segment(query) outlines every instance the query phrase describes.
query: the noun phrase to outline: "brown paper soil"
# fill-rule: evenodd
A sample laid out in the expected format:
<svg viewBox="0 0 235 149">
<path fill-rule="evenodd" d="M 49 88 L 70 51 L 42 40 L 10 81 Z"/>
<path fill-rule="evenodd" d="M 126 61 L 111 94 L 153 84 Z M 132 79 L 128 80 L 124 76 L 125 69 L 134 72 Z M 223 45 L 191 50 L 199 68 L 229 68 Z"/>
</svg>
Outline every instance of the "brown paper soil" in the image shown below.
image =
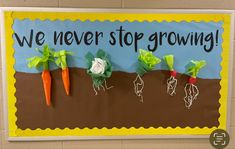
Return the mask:
<svg viewBox="0 0 235 149">
<path fill-rule="evenodd" d="M 67 96 L 62 83 L 60 70 L 55 70 L 51 72 L 52 76 L 52 99 L 53 107 L 46 106 L 43 90 L 42 82 L 40 74 L 35 74 L 16 72 L 15 76 L 16 80 L 16 95 L 17 100 L 16 104 L 17 110 L 16 114 L 17 118 L 17 126 L 22 129 L 28 128 L 33 129 L 39 128 L 43 129 L 48 128 L 63 128 L 68 127 L 72 129 L 76 127 L 82 128 L 86 127 L 91 128 L 96 127 L 100 128 L 105 127 L 110 128 L 115 127 L 119 128 L 124 127 L 160 127 L 158 126 L 167 127 L 188 127 L 211 127 L 219 125 L 218 119 L 219 117 L 219 100 L 220 96 L 219 92 L 220 88 L 219 79 L 198 79 L 196 84 L 200 91 L 198 99 L 194 101 L 190 111 L 186 108 L 183 100 L 184 94 L 184 86 L 189 77 L 185 75 L 177 74 L 178 84 L 175 96 L 171 97 L 166 92 L 166 80 L 169 76 L 169 71 L 154 71 L 142 76 L 145 83 L 144 92 L 144 103 L 139 102 L 139 98 L 134 93 L 133 88 L 133 84 L 136 74 L 121 72 L 114 72 L 111 78 L 107 80 L 108 85 L 113 85 L 113 88 L 104 92 L 102 89 L 96 97 L 94 94 L 91 79 L 86 73 L 84 69 L 70 68 L 71 88 L 71 96 Z"/>
</svg>

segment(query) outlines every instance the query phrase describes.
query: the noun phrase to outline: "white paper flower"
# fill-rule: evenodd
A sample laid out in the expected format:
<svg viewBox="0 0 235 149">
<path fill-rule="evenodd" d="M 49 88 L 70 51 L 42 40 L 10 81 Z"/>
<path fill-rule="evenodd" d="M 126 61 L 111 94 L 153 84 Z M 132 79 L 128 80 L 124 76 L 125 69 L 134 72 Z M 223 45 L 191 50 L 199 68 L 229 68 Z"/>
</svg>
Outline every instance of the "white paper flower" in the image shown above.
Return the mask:
<svg viewBox="0 0 235 149">
<path fill-rule="evenodd" d="M 105 70 L 106 65 L 106 61 L 102 59 L 98 58 L 95 58 L 92 62 L 92 67 L 90 69 L 91 72 L 95 74 L 103 74 Z"/>
</svg>

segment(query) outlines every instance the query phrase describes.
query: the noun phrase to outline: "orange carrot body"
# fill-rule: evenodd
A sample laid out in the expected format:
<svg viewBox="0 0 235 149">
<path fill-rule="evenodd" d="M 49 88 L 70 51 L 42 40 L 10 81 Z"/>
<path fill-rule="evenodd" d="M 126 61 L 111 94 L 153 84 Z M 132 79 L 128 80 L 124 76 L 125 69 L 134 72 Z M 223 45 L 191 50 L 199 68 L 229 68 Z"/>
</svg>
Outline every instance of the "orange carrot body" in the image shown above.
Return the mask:
<svg viewBox="0 0 235 149">
<path fill-rule="evenodd" d="M 67 95 L 70 95 L 70 81 L 69 72 L 69 68 L 67 67 L 63 69 L 62 70 L 62 78 L 65 90 Z"/>
<path fill-rule="evenodd" d="M 46 99 L 46 103 L 49 107 L 51 104 L 51 78 L 50 71 L 48 70 L 44 70 L 42 73 L 42 78 L 44 90 L 45 95 Z"/>
</svg>

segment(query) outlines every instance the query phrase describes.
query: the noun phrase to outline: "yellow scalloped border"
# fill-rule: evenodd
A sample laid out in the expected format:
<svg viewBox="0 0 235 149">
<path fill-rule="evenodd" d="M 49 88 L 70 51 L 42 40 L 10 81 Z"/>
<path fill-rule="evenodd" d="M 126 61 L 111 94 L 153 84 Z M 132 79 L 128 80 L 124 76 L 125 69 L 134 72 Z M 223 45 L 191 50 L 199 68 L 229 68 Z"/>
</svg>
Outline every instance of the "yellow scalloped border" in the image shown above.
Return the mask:
<svg viewBox="0 0 235 149">
<path fill-rule="evenodd" d="M 147 14 L 115 13 L 102 13 L 80 12 L 21 12 L 5 11 L 4 14 L 5 19 L 6 41 L 6 52 L 7 74 L 7 83 L 8 105 L 8 122 L 9 136 L 12 137 L 47 136 L 120 136 L 143 135 L 207 135 L 211 133 L 217 127 L 210 128 L 206 127 L 202 128 L 197 127 L 193 128 L 188 127 L 184 128 L 177 127 L 175 128 L 169 127 L 165 128 L 161 127 L 157 128 L 149 127 L 151 128 L 142 128 L 144 127 L 136 128 L 114 128 L 110 129 L 104 128 L 100 129 L 96 128 L 88 129 L 90 128 L 78 129 L 80 128 L 71 129 L 67 128 L 63 129 L 55 128 L 57 129 L 50 129 L 48 128 L 44 130 L 40 129 L 32 130 L 28 129 L 24 130 L 17 128 L 16 123 L 17 118 L 15 114 L 17 110 L 15 106 L 16 101 L 15 92 L 16 90 L 14 85 L 16 80 L 15 81 L 14 75 L 15 71 L 13 67 L 15 62 L 13 55 L 14 54 L 13 43 L 14 42 L 12 37 L 13 33 L 12 25 L 14 19 L 25 19 L 27 18 L 33 20 L 38 19 L 43 20 L 47 19 L 52 20 L 60 19 L 58 20 L 64 20 L 68 19 L 73 21 L 78 19 L 82 21 L 88 20 L 93 21 L 97 20 L 99 21 L 103 21 L 107 20 L 111 21 L 115 21 L 117 20 L 122 22 L 127 20 L 131 22 L 134 21 L 159 21 L 157 22 L 168 21 L 177 21 L 175 22 L 186 21 L 188 22 L 193 21 L 197 22 L 202 21 L 208 22 L 209 21 L 216 21 L 214 22 L 222 21 L 224 22 L 223 27 L 224 31 L 222 36 L 223 40 L 222 49 L 223 47 L 221 67 L 222 65 L 221 75 L 221 79 L 220 83 L 221 87 L 220 93 L 221 97 L 219 100 L 221 105 L 219 109 L 220 116 L 219 120 L 220 126 L 217 128 L 226 129 L 227 123 L 228 78 L 229 66 L 230 44 L 230 18 L 231 18 L 229 14 Z"/>
</svg>

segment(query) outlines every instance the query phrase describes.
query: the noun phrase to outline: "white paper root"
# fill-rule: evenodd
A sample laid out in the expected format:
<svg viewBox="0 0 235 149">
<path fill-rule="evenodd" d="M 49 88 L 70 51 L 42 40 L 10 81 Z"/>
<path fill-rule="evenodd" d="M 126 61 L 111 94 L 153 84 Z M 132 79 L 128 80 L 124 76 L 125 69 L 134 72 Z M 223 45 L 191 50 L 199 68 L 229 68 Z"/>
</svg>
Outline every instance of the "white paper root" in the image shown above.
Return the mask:
<svg viewBox="0 0 235 149">
<path fill-rule="evenodd" d="M 101 85 L 97 87 L 93 84 L 93 89 L 95 93 L 96 96 L 98 93 L 96 89 L 98 89 L 99 92 L 100 88 L 104 89 L 102 90 L 104 91 L 108 90 L 114 87 L 115 86 L 109 86 L 108 88 L 107 83 L 105 79 L 104 83 L 104 87 L 103 85 Z"/>
<path fill-rule="evenodd" d="M 193 85 L 195 84 L 187 83 L 184 89 L 185 93 L 184 102 L 185 100 L 185 105 L 189 110 L 192 105 L 193 101 L 197 99 L 198 94 L 199 96 L 199 91 L 197 87 L 198 86 Z"/>
<path fill-rule="evenodd" d="M 108 90 L 114 87 L 115 86 L 109 86 L 108 88 L 107 83 L 105 79 L 104 84 L 105 82 L 105 88 Z"/>
<path fill-rule="evenodd" d="M 140 101 L 141 102 L 143 102 L 143 94 L 142 96 L 144 86 L 144 82 L 142 78 L 141 79 L 140 75 L 137 75 L 136 79 L 133 81 L 134 87 L 134 91 L 137 96 L 141 98 Z"/>
<path fill-rule="evenodd" d="M 177 79 L 173 76 L 171 76 L 171 77 L 167 79 L 167 93 L 172 96 L 177 93 L 176 92 L 176 90 L 175 92 L 177 84 Z"/>
</svg>

